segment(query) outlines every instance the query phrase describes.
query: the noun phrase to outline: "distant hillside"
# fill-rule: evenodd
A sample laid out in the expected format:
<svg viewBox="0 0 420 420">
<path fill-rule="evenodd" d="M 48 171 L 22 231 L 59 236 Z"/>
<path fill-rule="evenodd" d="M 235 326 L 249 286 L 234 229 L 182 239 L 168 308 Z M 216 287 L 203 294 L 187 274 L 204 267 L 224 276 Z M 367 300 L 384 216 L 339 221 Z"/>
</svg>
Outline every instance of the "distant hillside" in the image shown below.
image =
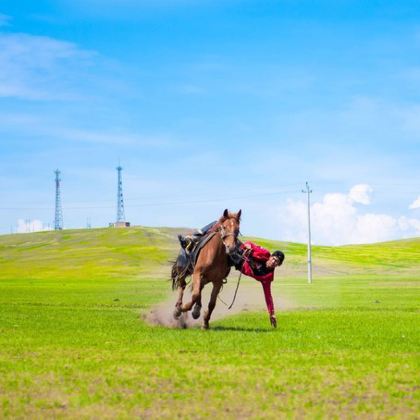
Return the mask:
<svg viewBox="0 0 420 420">
<path fill-rule="evenodd" d="M 108 228 L 54 231 L 0 236 L 0 278 L 14 277 L 37 278 L 65 278 L 70 276 L 75 278 L 128 277 L 155 274 L 161 276 L 164 270 L 167 271 L 167 262 L 176 252 L 177 243 L 175 229 L 166 229 L 134 227 L 126 229 L 118 229 Z"/>
<path fill-rule="evenodd" d="M 420 237 L 410 239 L 360 245 L 333 246 L 312 246 L 313 265 L 322 274 L 347 273 L 350 269 L 353 272 L 382 272 L 386 273 L 418 270 L 419 277 L 420 275 Z M 296 270 L 301 270 L 302 258 L 306 259 L 307 246 L 303 244 L 275 241 L 258 238 L 251 238 L 268 249 L 280 249 L 285 252 L 288 263 Z"/>
<path fill-rule="evenodd" d="M 168 260 L 175 258 L 178 248 L 178 242 L 175 236 L 183 229 L 132 227 L 127 229 L 114 229 L 110 228 L 56 231 L 0 236 L 0 279 L 15 278 L 86 278 L 122 277 L 126 278 L 147 277 L 168 277 Z M 366 245 L 334 247 L 313 246 L 314 273 L 318 275 L 333 275 L 350 273 L 379 272 L 387 273 L 396 272 L 416 271 L 420 273 L 420 238 Z M 297 276 L 304 275 L 306 268 L 306 246 L 302 244 L 274 241 L 258 238 L 251 238 L 269 250 L 280 249 L 286 253 L 286 262 L 281 272 L 286 276 Z"/>
</svg>

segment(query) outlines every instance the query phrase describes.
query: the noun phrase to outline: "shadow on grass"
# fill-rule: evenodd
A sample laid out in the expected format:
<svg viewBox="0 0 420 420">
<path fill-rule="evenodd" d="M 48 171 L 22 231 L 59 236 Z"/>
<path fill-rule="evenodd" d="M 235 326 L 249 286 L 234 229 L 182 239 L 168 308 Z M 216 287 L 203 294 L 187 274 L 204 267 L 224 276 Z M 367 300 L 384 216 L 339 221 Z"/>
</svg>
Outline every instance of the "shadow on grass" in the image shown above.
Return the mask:
<svg viewBox="0 0 420 420">
<path fill-rule="evenodd" d="M 274 329 L 255 328 L 249 327 L 250 328 L 244 327 L 239 327 L 219 326 L 211 326 L 211 330 L 214 331 L 230 331 L 247 332 L 251 332 L 266 333 L 274 331 Z"/>
</svg>

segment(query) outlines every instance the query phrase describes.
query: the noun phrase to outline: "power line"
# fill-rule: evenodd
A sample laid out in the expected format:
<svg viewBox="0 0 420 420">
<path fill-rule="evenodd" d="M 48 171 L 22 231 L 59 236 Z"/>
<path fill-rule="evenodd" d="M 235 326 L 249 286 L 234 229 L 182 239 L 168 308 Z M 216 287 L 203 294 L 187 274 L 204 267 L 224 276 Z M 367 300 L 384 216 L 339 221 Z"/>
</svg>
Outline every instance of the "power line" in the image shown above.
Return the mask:
<svg viewBox="0 0 420 420">
<path fill-rule="evenodd" d="M 284 189 L 268 192 L 226 197 L 227 198 L 203 199 L 198 199 L 178 201 L 158 202 L 146 202 L 149 200 L 153 200 L 153 197 L 148 196 L 125 198 L 124 201 L 129 202 L 142 201 L 141 205 L 131 204 L 128 207 L 136 207 L 159 206 L 183 204 L 207 203 L 223 201 L 231 199 L 241 199 L 275 195 L 296 193 L 296 189 Z M 71 202 L 66 206 L 65 205 L 66 210 L 99 209 L 103 209 L 114 208 L 114 205 L 100 205 L 86 206 L 72 205 Z M 33 206 L 24 206 L 20 207 L 0 207 L 0 210 L 51 210 L 53 207 Z M 376 184 L 370 183 L 369 185 L 373 187 L 382 187 L 386 189 L 393 187 L 404 187 L 404 184 Z M 328 185 L 335 185 L 336 183 L 329 182 L 324 184 L 318 188 L 318 192 L 329 191 Z M 404 190 L 405 193 L 419 194 L 420 190 L 420 186 L 416 189 Z M 113 203 L 115 200 L 95 200 L 95 203 Z M 283 185 L 284 188 L 294 188 L 298 186 L 298 184 L 290 184 L 286 185 Z M 92 203 L 92 201 L 78 201 L 73 204 L 86 203 Z M 403 190 L 399 188 L 399 192 Z"/>
<path fill-rule="evenodd" d="M 129 205 L 130 208 L 153 206 L 181 205 L 187 204 L 206 203 L 220 202 L 224 201 L 259 197 L 268 196 L 272 196 L 274 197 L 281 194 L 285 194 L 296 193 L 296 190 L 289 190 L 287 191 L 279 191 L 273 192 L 239 196 L 235 196 L 223 197 L 211 199 L 195 200 L 169 201 L 165 202 L 145 203 L 140 204 L 136 205 Z M 65 209 L 68 210 L 99 209 L 103 209 L 114 208 L 114 206 L 66 206 Z M 0 208 L 0 210 L 51 210 L 51 207 L 8 207 L 6 208 Z"/>
</svg>

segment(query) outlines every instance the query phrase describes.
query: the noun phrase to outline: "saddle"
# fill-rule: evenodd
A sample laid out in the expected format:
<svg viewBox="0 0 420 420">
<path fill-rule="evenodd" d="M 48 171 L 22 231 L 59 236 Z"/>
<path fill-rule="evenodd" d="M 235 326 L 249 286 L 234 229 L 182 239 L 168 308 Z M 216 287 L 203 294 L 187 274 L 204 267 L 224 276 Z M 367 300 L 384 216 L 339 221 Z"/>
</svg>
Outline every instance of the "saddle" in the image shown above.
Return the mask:
<svg viewBox="0 0 420 420">
<path fill-rule="evenodd" d="M 181 248 L 176 261 L 176 266 L 179 273 L 184 273 L 185 276 L 191 275 L 193 272 L 200 252 L 207 243 L 212 239 L 216 232 L 211 232 L 201 236 L 195 235 L 194 240 L 189 237 L 190 241 L 180 235 L 178 236 L 181 246 Z"/>
<path fill-rule="evenodd" d="M 190 276 L 193 272 L 200 252 L 204 247 L 213 237 L 217 233 L 213 231 L 214 232 L 207 233 L 203 235 L 194 235 L 188 238 L 178 235 L 178 238 L 181 245 L 181 248 L 176 261 L 176 265 L 178 272 L 183 274 L 183 276 Z M 241 270 L 243 261 L 243 255 L 244 251 L 238 246 L 228 257 L 228 263 L 230 267 L 234 266 L 237 270 Z M 241 245 L 240 240 L 238 245 Z"/>
</svg>

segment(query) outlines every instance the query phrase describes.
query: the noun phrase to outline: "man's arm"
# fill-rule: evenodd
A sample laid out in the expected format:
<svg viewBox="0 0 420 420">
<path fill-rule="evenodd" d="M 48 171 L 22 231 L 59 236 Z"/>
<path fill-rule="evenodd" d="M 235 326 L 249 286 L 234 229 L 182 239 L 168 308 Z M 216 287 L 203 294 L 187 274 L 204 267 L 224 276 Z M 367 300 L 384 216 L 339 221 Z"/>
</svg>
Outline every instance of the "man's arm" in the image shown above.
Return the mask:
<svg viewBox="0 0 420 420">
<path fill-rule="evenodd" d="M 267 310 L 270 316 L 275 314 L 273 313 L 275 313 L 273 300 L 271 290 L 271 281 L 262 281 L 261 283 L 263 288 L 265 300 L 266 302 Z"/>
<path fill-rule="evenodd" d="M 273 298 L 272 299 L 271 288 L 271 281 L 262 281 L 261 284 L 262 282 L 267 309 L 269 313 L 270 321 L 271 325 L 275 328 L 277 327 L 277 322 L 275 314 Z"/>
<path fill-rule="evenodd" d="M 273 282 L 274 275 L 274 271 L 270 271 L 265 274 L 260 275 L 256 275 L 249 261 L 249 260 L 246 259 L 243 263 L 241 268 L 241 272 L 246 275 L 254 278 L 262 283 L 271 283 L 272 280 Z"/>
<path fill-rule="evenodd" d="M 249 241 L 248 241 L 243 244 L 244 248 L 249 249 L 251 250 L 252 254 L 252 258 L 256 260 L 265 262 L 266 261 L 270 258 L 271 253 L 267 250 Z"/>
<path fill-rule="evenodd" d="M 254 277 L 254 273 L 248 261 L 245 260 L 243 263 L 241 268 L 241 272 L 246 275 L 252 277 Z"/>
</svg>

